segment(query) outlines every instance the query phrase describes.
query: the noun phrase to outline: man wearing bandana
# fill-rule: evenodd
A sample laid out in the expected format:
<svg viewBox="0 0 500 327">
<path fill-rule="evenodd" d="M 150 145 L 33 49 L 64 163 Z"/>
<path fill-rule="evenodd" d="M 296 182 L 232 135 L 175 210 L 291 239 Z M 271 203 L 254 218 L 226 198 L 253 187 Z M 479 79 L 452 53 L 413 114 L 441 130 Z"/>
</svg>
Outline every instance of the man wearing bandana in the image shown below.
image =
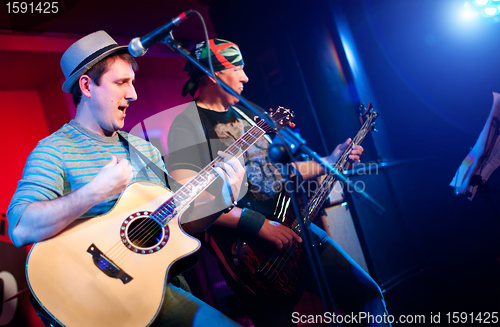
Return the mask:
<svg viewBox="0 0 500 327">
<path fill-rule="evenodd" d="M 232 268 L 231 249 L 236 235 L 251 234 L 280 249 L 290 246 L 293 241 L 302 242 L 301 238 L 286 226 L 265 217 L 271 217 L 275 207 L 275 199 L 278 194 L 277 190 L 284 180 L 279 168 L 269 160 L 267 153 L 269 143 L 265 138 L 261 138 L 243 154 L 242 158 L 248 177 L 248 191 L 235 207 L 227 210 L 200 238 L 204 244 L 219 260 L 221 271 L 228 285 L 242 304 L 255 326 L 296 326 L 293 316 L 293 304 L 270 303 L 239 283 Z M 168 140 L 169 157 L 167 165 L 172 177 L 179 181 L 188 180 L 215 158 L 218 150 L 224 150 L 252 127 L 247 116 L 252 114 L 245 108 L 236 106 L 238 99 L 225 91 L 211 78 L 188 62 L 185 68 L 190 78 L 183 87 L 183 96 L 189 94 L 194 97 L 197 90 L 198 95 L 185 111 L 176 117 L 169 131 Z M 374 316 L 386 314 L 385 304 L 379 287 L 364 270 L 360 267 L 320 228 L 311 223 L 310 228 L 336 306 L 344 314 L 365 312 Z M 249 80 L 244 71 L 244 62 L 238 46 L 231 42 L 219 39 L 210 39 L 208 50 L 205 42 L 198 43 L 191 52 L 206 68 L 210 60 L 216 76 L 240 95 L 244 86 Z M 318 294 L 315 278 L 306 260 L 300 268 L 300 287 L 313 294 Z M 313 161 L 294 163 L 306 181 L 324 174 L 323 169 Z M 331 163 L 335 162 L 351 140 L 338 145 L 326 160 Z M 357 162 L 363 150 L 361 146 L 354 146 L 349 159 Z M 390 326 L 389 323 L 370 323 L 361 320 L 359 326 Z"/>
</svg>

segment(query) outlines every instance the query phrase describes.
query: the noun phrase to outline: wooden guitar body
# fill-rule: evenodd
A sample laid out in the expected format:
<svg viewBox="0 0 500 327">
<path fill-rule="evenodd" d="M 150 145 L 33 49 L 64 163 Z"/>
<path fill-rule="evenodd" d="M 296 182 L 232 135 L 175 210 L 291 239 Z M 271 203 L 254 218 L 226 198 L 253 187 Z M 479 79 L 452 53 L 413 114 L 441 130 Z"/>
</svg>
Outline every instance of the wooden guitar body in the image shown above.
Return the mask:
<svg viewBox="0 0 500 327">
<path fill-rule="evenodd" d="M 177 261 L 193 254 L 200 246 L 199 241 L 189 236 L 181 229 L 178 218 L 181 212 L 164 227 L 158 225 L 153 229 L 155 234 L 147 243 L 139 244 L 138 236 L 134 234 L 139 224 L 157 224 L 148 216 L 172 196 L 172 192 L 155 184 L 144 182 L 137 182 L 129 186 L 124 192 L 111 211 L 106 214 L 85 220 L 78 220 L 55 237 L 35 244 L 28 255 L 26 272 L 29 286 L 36 299 L 45 310 L 60 323 L 67 326 L 147 326 L 153 321 L 161 307 L 170 268 Z"/>
<path fill-rule="evenodd" d="M 279 251 L 274 244 L 262 239 L 243 232 L 233 232 L 234 238 L 231 249 L 226 249 L 226 259 L 231 261 L 236 276 L 245 287 L 259 297 L 259 301 L 265 301 L 269 303 L 287 303 L 291 305 L 297 303 L 301 296 L 302 292 L 299 281 L 300 275 L 300 267 L 308 262 L 303 262 L 305 259 L 303 243 L 293 242 L 291 246 Z M 290 197 L 287 191 L 283 190 L 278 197 L 274 214 L 267 217 L 269 220 L 276 221 L 294 230 L 298 222 L 293 210 Z M 299 205 L 303 205 L 302 197 L 299 197 Z"/>
</svg>

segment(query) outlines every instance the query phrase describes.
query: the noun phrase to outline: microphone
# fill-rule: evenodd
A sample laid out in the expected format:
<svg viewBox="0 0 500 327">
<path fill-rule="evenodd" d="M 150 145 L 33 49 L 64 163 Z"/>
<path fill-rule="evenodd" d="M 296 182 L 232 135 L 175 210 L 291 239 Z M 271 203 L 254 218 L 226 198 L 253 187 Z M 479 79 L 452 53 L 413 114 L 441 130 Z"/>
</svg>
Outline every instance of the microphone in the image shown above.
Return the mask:
<svg viewBox="0 0 500 327">
<path fill-rule="evenodd" d="M 168 23 L 156 29 L 145 36 L 141 37 L 137 37 L 131 40 L 128 46 L 129 53 L 135 57 L 143 56 L 151 45 L 162 40 L 177 26 L 182 22 L 188 18 L 193 12 L 191 9 L 187 11 L 182 13 L 173 19 Z"/>
</svg>

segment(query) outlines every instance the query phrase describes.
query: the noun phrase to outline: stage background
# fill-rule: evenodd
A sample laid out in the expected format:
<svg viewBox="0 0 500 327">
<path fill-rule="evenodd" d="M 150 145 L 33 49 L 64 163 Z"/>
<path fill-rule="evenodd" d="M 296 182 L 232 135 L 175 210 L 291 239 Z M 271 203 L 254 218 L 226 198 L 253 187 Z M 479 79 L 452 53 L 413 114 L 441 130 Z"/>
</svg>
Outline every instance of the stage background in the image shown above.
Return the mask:
<svg viewBox="0 0 500 327">
<path fill-rule="evenodd" d="M 244 54 L 245 71 L 250 79 L 242 95 L 265 108 L 283 105 L 295 110 L 297 128 L 310 146 L 321 155 L 329 154 L 337 144 L 354 135 L 359 128 L 357 107 L 370 101 L 379 113 L 378 131 L 365 141 L 364 163 L 377 163 L 377 171 L 352 176 L 352 181 L 362 183 L 369 194 L 387 210 L 381 217 L 359 201 L 355 194 L 346 194 L 346 200 L 371 274 L 383 288 L 390 314 L 425 314 L 454 311 L 481 312 L 498 310 L 500 303 L 500 193 L 500 172 L 496 171 L 487 183 L 493 190 L 476 196 L 472 202 L 454 194 L 449 184 L 460 164 L 476 141 L 490 112 L 494 92 L 500 92 L 500 60 L 500 23 L 490 20 L 462 21 L 459 13 L 464 1 L 446 0 L 259 1 L 186 0 L 57 1 L 61 9 L 57 15 L 35 17 L 8 15 L 4 0 L 0 2 L 0 120 L 4 134 L 0 167 L 3 173 L 0 195 L 0 242 L 0 273 L 7 272 L 15 276 L 17 290 L 27 287 L 23 274 L 26 249 L 16 249 L 9 243 L 5 213 L 28 155 L 38 140 L 52 133 L 75 115 L 70 97 L 59 90 L 64 80 L 59 67 L 59 59 L 66 48 L 83 35 L 103 28 L 121 44 L 127 44 L 133 37 L 142 36 L 164 24 L 184 10 L 195 9 L 201 12 L 208 26 L 209 37 L 218 37 L 236 42 Z M 162 44 L 154 44 L 145 56 L 137 59 L 140 66 L 136 83 L 138 99 L 128 110 L 125 131 L 156 114 L 168 110 L 172 114 L 151 126 L 153 142 L 160 147 L 164 146 L 167 128 L 181 105 L 193 99 L 180 96 L 185 77 L 183 59 Z M 187 274 L 197 295 L 244 323 L 244 317 L 221 278 L 211 257 L 205 255 L 203 261 Z M 0 313 L 8 325 L 41 326 L 30 310 L 24 293 L 15 305 L 2 303 L 12 288 L 12 279 L 4 276 L 0 280 Z M 188 48 L 204 37 L 198 19 L 193 16 L 174 31 L 175 38 Z M 12 255 L 16 255 L 17 264 L 13 267 Z M 7 321 L 12 309 L 15 314 Z"/>
</svg>

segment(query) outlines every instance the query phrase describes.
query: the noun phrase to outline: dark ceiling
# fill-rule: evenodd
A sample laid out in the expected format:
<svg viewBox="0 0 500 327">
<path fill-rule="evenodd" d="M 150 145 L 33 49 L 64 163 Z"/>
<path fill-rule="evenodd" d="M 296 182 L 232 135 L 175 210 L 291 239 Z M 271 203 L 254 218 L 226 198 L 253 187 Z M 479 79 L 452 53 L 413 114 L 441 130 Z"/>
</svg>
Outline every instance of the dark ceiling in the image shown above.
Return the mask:
<svg viewBox="0 0 500 327">
<path fill-rule="evenodd" d="M 20 14 L 8 13 L 7 1 L 0 0 L 0 90 L 36 89 L 48 80 L 62 79 L 61 69 L 53 69 L 59 66 L 59 61 L 64 50 L 77 39 L 89 33 L 102 29 L 109 33 L 120 44 L 127 44 L 132 38 L 145 35 L 158 27 L 167 23 L 182 12 L 190 9 L 198 11 L 202 16 L 206 24 L 209 36 L 214 36 L 214 29 L 207 11 L 209 7 L 196 0 L 148 0 L 144 1 L 134 0 L 66 0 L 57 2 L 58 14 L 30 12 L 30 7 L 25 8 L 28 13 Z M 161 44 L 152 46 L 141 63 L 141 70 L 147 72 L 150 77 L 160 76 L 168 73 L 173 77 L 182 70 L 178 66 L 183 65 L 182 59 L 166 46 Z M 204 38 L 201 20 L 193 14 L 188 20 L 175 29 L 173 37 L 187 47 L 194 42 Z M 173 60 L 161 60 L 162 57 L 171 57 Z"/>
<path fill-rule="evenodd" d="M 78 34 L 84 35 L 99 29 L 104 29 L 110 34 L 117 37 L 130 37 L 141 36 L 166 23 L 182 12 L 190 9 L 198 11 L 202 14 L 208 26 L 210 32 L 212 32 L 212 27 L 206 11 L 208 7 L 197 0 L 71 0 L 57 1 L 59 6 L 58 13 L 41 14 L 37 12 L 33 14 L 7 14 L 6 0 L 0 0 L 1 5 L 0 12 L 0 29 L 33 32 L 48 32 Z M 176 36 L 181 39 L 197 39 L 203 36 L 201 26 L 196 18 L 191 21 L 176 29 Z"/>
</svg>

